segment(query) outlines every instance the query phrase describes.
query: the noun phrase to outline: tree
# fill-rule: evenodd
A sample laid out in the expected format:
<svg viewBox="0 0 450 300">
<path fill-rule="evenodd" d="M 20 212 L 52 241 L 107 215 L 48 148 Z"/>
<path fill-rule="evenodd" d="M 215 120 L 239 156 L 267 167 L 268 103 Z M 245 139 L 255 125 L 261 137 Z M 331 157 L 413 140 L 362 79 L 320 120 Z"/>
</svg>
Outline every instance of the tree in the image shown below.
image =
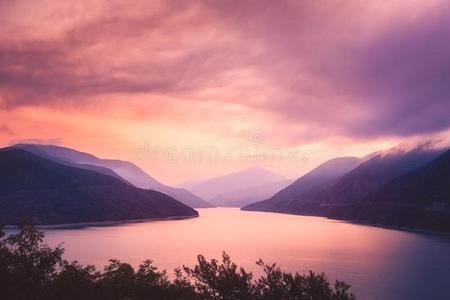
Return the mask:
<svg viewBox="0 0 450 300">
<path fill-rule="evenodd" d="M 124 299 L 137 300 L 151 299 L 184 300 L 302 300 L 350 300 L 355 298 L 349 291 L 350 285 L 339 281 L 332 286 L 324 273 L 317 274 L 311 271 L 306 274 L 292 274 L 283 271 L 274 264 L 268 265 L 261 260 L 256 263 L 264 270 L 264 275 L 255 280 L 252 273 L 238 267 L 227 254 L 223 252 L 221 262 L 215 259 L 209 260 L 199 254 L 197 264 L 192 268 L 184 266 L 175 270 L 175 280 L 169 280 L 166 271 L 159 271 L 151 260 L 146 260 L 135 270 L 131 265 L 114 259 L 105 267 L 103 272 L 97 272 L 94 266 L 83 266 L 76 261 L 70 262 L 62 259 L 63 249 L 60 244 L 55 248 L 51 248 L 43 242 L 44 235 L 30 225 L 21 225 L 18 232 L 7 237 L 0 225 L 0 283 L 2 300 L 57 300 L 62 299 L 71 300 Z"/>
<path fill-rule="evenodd" d="M 5 237 L 5 233 L 1 230 L 0 253 L 0 279 L 4 288 L 2 292 L 4 298 L 10 297 L 16 299 L 41 299 L 47 294 L 51 284 L 57 275 L 59 270 L 63 264 L 62 256 L 63 252 L 61 245 L 53 249 L 43 243 L 44 234 L 38 231 L 32 226 L 28 224 L 23 224 L 19 226 L 19 232 L 8 237 Z"/>
<path fill-rule="evenodd" d="M 254 298 L 255 291 L 252 282 L 253 274 L 247 272 L 242 268 L 238 269 L 237 265 L 232 262 L 229 256 L 225 252 L 222 255 L 222 263 L 219 264 L 217 260 L 213 259 L 208 262 L 203 255 L 198 255 L 198 264 L 194 268 L 184 267 L 183 268 L 188 278 L 192 280 L 196 289 L 204 299 L 219 299 L 227 300 L 238 299 L 245 300 Z"/>
</svg>

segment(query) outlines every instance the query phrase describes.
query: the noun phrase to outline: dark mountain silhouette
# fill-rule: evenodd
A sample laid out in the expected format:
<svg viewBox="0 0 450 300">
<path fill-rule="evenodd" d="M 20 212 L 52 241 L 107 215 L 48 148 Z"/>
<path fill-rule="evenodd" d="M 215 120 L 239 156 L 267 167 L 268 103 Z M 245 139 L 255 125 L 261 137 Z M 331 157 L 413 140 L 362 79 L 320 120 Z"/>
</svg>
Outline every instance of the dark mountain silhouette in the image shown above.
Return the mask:
<svg viewBox="0 0 450 300">
<path fill-rule="evenodd" d="M 359 158 L 353 157 L 344 157 L 332 159 L 320 165 L 291 184 L 274 195 L 269 199 L 251 204 L 243 208 L 245 210 L 255 210 L 281 212 L 299 212 L 298 207 L 310 206 L 310 202 L 317 203 L 315 199 L 320 192 L 330 187 L 338 179 L 351 170 L 358 166 L 361 161 Z"/>
<path fill-rule="evenodd" d="M 427 205 L 435 203 L 443 200 L 450 203 L 450 150 L 447 150 L 429 163 L 422 167 L 413 171 L 406 173 L 387 183 L 371 194 L 369 198 L 371 201 L 397 203 L 413 203 Z"/>
<path fill-rule="evenodd" d="M 119 160 L 101 159 L 91 154 L 82 152 L 69 148 L 51 145 L 29 144 L 18 144 L 13 147 L 22 149 L 63 164 L 70 165 L 85 169 L 93 170 L 103 174 L 113 176 L 121 179 L 143 189 L 150 189 L 164 193 L 189 206 L 196 208 L 214 207 L 211 204 L 190 192 L 185 189 L 179 188 L 174 188 L 161 183 L 149 175 L 137 166 L 130 162 Z"/>
<path fill-rule="evenodd" d="M 368 222 L 376 224 L 385 225 L 450 232 L 450 150 L 448 150 L 429 163 L 415 170 L 405 173 L 382 185 L 377 189 L 366 197 L 365 201 L 361 203 L 351 203 L 347 206 L 335 206 L 328 207 L 327 215 L 334 218 L 341 218 Z"/>
<path fill-rule="evenodd" d="M 139 189 L 119 179 L 93 171 L 66 165 L 44 158 L 23 150 L 9 147 L 0 149 L 0 223 L 7 224 L 17 224 L 25 218 L 31 217 L 37 224 L 53 224 L 132 220 L 137 219 L 198 216 L 197 212 L 191 208 L 162 193 L 150 190 Z"/>
<path fill-rule="evenodd" d="M 23 144 L 17 144 L 11 147 L 18 148 L 34 154 L 44 158 L 46 158 L 62 164 L 79 168 L 89 170 L 95 171 L 99 173 L 117 178 L 125 182 L 130 183 L 117 174 L 117 173 L 112 170 L 108 168 L 92 164 L 86 163 L 77 163 L 73 160 L 60 155 L 53 156 L 48 153 L 44 150 L 45 145 Z"/>
<path fill-rule="evenodd" d="M 442 231 L 450 231 L 450 180 L 449 151 L 437 150 L 426 150 L 418 148 L 410 151 L 391 151 L 374 155 L 369 159 L 338 179 L 321 185 L 309 184 L 307 191 L 296 195 L 283 191 L 268 200 L 252 204 L 242 209 L 324 216 L 331 218 L 349 220 L 381 225 L 396 226 L 419 229 Z M 301 177 L 298 181 L 303 181 Z"/>
<path fill-rule="evenodd" d="M 232 192 L 239 190 L 262 185 L 267 183 L 271 183 L 286 180 L 284 176 L 275 173 L 261 167 L 253 167 L 247 169 L 225 175 L 212 178 L 199 183 L 190 184 L 186 186 L 189 190 L 203 198 L 209 200 L 222 194 Z"/>
<path fill-rule="evenodd" d="M 271 182 L 260 185 L 237 190 L 221 194 L 208 201 L 216 206 L 227 207 L 242 207 L 261 199 L 265 199 L 270 197 L 293 182 L 293 180 L 286 179 L 281 181 Z"/>
<path fill-rule="evenodd" d="M 439 150 L 425 150 L 421 148 L 417 148 L 409 151 L 403 150 L 393 150 L 374 155 L 369 159 L 345 175 L 336 182 L 327 193 L 322 194 L 320 200 L 324 202 L 352 202 L 364 200 L 367 195 L 377 189 L 382 185 L 403 174 L 423 166 L 431 161 L 439 155 L 443 151 Z"/>
</svg>

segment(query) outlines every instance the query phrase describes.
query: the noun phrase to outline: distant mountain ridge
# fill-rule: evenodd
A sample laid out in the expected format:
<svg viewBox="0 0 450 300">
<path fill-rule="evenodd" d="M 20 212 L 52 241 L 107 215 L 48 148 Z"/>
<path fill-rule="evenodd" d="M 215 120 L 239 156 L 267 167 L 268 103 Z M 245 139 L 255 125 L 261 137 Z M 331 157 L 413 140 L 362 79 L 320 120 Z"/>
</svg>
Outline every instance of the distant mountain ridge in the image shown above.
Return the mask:
<svg viewBox="0 0 450 300">
<path fill-rule="evenodd" d="M 308 191 L 294 195 L 280 192 L 269 200 L 250 204 L 242 210 L 257 210 L 299 214 L 316 215 L 339 219 L 350 220 L 374 224 L 450 232 L 450 151 L 438 150 L 414 149 L 410 151 L 401 151 L 376 154 L 353 169 L 325 185 L 310 187 Z M 303 181 L 308 174 L 298 180 Z"/>
<path fill-rule="evenodd" d="M 228 193 L 239 190 L 259 186 L 264 184 L 282 181 L 288 179 L 283 176 L 270 171 L 261 167 L 253 167 L 228 174 L 208 179 L 202 182 L 188 185 L 186 187 L 195 194 L 205 199 L 210 200 L 222 194 Z"/>
<path fill-rule="evenodd" d="M 160 192 L 140 189 L 112 176 L 106 175 L 93 171 L 62 164 L 34 154 L 21 149 L 8 147 L 0 149 L 0 223 L 10 225 L 17 224 L 25 218 L 32 218 L 33 222 L 39 224 L 58 224 L 88 222 L 123 221 L 128 220 L 156 218 L 187 217 L 199 216 L 197 212 L 191 208 Z"/>
<path fill-rule="evenodd" d="M 224 193 L 217 196 L 208 201 L 217 206 L 226 207 L 242 207 L 259 200 L 271 197 L 272 195 L 281 190 L 293 182 L 293 180 L 286 179 L 281 181 L 271 182 L 256 186 L 253 186 L 245 188 Z"/>
<path fill-rule="evenodd" d="M 172 197 L 189 206 L 196 208 L 200 208 L 213 207 L 213 205 L 193 194 L 185 189 L 179 188 L 175 188 L 162 184 L 137 166 L 130 162 L 120 160 L 104 159 L 99 158 L 91 154 L 60 146 L 35 144 L 16 144 L 13 147 L 22 149 L 43 157 L 62 163 L 86 169 L 90 169 L 106 175 L 110 175 L 132 184 L 140 188 L 153 190 L 165 193 Z"/>
</svg>

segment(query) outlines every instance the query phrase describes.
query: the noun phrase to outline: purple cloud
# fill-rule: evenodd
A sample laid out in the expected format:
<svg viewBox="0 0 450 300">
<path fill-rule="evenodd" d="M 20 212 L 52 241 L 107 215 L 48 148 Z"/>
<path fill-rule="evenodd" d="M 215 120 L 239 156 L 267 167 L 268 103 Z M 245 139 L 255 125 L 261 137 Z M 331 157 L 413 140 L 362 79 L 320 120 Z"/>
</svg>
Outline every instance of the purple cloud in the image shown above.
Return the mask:
<svg viewBox="0 0 450 300">
<path fill-rule="evenodd" d="M 227 1 L 190 1 L 182 3 L 168 1 L 159 9 L 147 11 L 141 7 L 98 2 L 106 13 L 94 19 L 77 23 L 54 38 L 28 38 L 26 34 L 20 40 L 2 40 L 0 44 L 0 97 L 5 107 L 11 109 L 25 105 L 83 105 L 100 95 L 123 94 L 145 94 L 156 98 L 161 95 L 186 101 L 205 101 L 231 103 L 271 114 L 279 122 L 294 127 L 298 124 L 304 129 L 293 137 L 313 139 L 319 135 L 334 135 L 356 137 L 408 136 L 442 131 L 450 128 L 450 11 L 445 2 L 426 10 L 418 7 L 408 16 L 400 9 L 391 14 L 376 11 L 376 2 L 310 1 L 241 1 L 232 3 Z M 219 90 L 212 97 L 204 91 Z M 14 8 L 6 12 L 14 17 Z"/>
</svg>

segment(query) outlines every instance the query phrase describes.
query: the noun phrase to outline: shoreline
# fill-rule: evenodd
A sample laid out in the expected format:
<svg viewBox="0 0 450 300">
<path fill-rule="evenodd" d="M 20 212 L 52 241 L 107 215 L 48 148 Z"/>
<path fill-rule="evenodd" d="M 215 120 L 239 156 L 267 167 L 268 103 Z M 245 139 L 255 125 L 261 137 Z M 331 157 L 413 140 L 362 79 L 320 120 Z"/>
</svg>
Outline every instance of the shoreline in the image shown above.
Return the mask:
<svg viewBox="0 0 450 300">
<path fill-rule="evenodd" d="M 192 216 L 179 216 L 159 217 L 155 218 L 135 219 L 125 220 L 105 221 L 89 222 L 69 223 L 46 225 L 33 225 L 37 229 L 79 229 L 89 227 L 103 227 L 110 226 L 127 224 L 136 223 L 140 223 L 156 221 L 165 221 L 182 220 L 187 219 L 198 218 L 200 215 L 196 215 Z M 19 225 L 5 225 L 3 229 L 17 229 Z"/>
<path fill-rule="evenodd" d="M 361 221 L 356 220 L 346 219 L 333 218 L 325 216 L 313 214 L 309 214 L 289 213 L 272 211 L 244 210 L 240 208 L 241 211 L 248 212 L 274 213 L 275 214 L 290 215 L 314 217 L 324 218 L 328 220 L 341 222 L 358 225 L 374 227 L 382 228 L 387 229 L 396 230 L 414 233 L 428 234 L 446 236 L 450 236 L 450 232 L 442 231 L 435 231 L 423 229 L 419 229 L 407 227 L 380 224 Z"/>
<path fill-rule="evenodd" d="M 421 229 L 406 227 L 391 225 L 386 225 L 380 224 L 361 221 L 354 220 L 336 219 L 325 217 L 326 218 L 332 220 L 340 221 L 358 225 L 368 226 L 394 230 L 404 231 L 414 233 L 426 234 L 439 235 L 446 236 L 450 236 L 450 232 L 442 231 L 435 231 L 431 230 Z"/>
</svg>

